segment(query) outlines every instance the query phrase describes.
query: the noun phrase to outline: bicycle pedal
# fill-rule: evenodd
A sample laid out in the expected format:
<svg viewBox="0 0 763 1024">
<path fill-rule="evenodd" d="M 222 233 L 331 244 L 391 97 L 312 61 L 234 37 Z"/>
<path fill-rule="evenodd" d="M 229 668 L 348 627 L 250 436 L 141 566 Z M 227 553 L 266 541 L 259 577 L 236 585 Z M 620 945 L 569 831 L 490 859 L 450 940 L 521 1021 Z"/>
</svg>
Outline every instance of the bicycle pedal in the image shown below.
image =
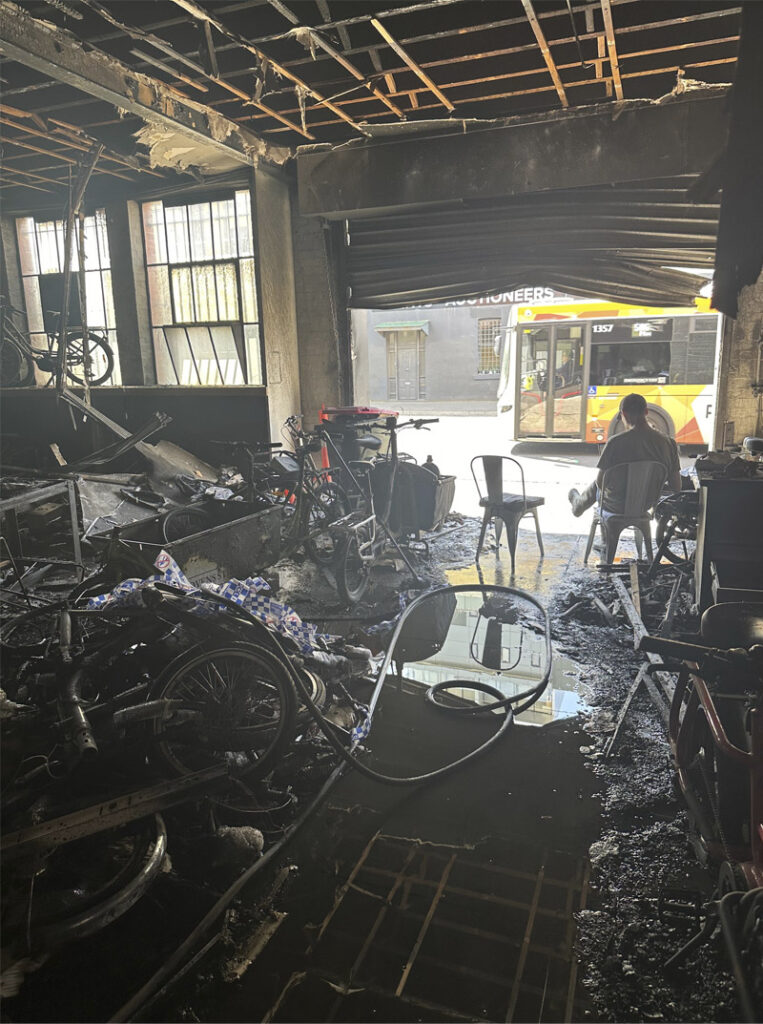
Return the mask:
<svg viewBox="0 0 763 1024">
<path fill-rule="evenodd" d="M 704 910 L 705 899 L 699 890 L 675 886 L 664 886 L 659 889 L 658 900 L 658 916 L 661 922 L 673 925 L 693 925 L 696 930 L 700 928 L 705 915 Z"/>
</svg>

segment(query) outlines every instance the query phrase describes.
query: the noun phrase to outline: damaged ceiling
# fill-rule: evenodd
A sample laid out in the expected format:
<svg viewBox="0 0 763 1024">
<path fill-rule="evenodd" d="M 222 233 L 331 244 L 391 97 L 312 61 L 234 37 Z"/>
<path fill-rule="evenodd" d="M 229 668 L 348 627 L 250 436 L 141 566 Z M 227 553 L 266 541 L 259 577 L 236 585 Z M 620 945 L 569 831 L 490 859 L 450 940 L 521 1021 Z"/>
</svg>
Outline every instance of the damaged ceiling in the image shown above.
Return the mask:
<svg viewBox="0 0 763 1024">
<path fill-rule="evenodd" d="M 677 78 L 713 83 L 731 82 L 739 33 L 740 5 L 700 0 L 604 0 L 600 3 L 565 3 L 561 0 L 509 0 L 501 4 L 463 0 L 423 0 L 417 3 L 362 2 L 358 0 L 241 0 L 204 5 L 193 0 L 133 0 L 129 3 L 97 0 L 0 0 L 0 36 L 3 41 L 1 114 L 5 200 L 12 209 L 20 188 L 33 191 L 38 199 L 61 197 L 79 155 L 97 141 L 106 147 L 95 176 L 94 191 L 123 190 L 145 173 L 161 176 L 162 168 L 213 175 L 262 158 L 281 163 L 295 145 L 387 136 L 390 131 L 430 130 L 449 123 L 664 95 L 674 87 Z"/>
</svg>

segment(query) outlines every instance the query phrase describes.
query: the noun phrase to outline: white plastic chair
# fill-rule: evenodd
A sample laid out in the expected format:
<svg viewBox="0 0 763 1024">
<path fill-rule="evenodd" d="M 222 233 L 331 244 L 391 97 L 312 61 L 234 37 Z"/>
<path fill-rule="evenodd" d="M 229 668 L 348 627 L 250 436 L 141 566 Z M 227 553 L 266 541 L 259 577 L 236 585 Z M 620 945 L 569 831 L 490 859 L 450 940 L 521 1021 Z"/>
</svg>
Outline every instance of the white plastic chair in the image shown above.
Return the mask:
<svg viewBox="0 0 763 1024">
<path fill-rule="evenodd" d="M 668 475 L 667 467 L 660 462 L 644 460 L 635 462 L 618 464 L 605 471 L 598 503 L 595 507 L 584 558 L 586 564 L 593 546 L 597 525 L 601 529 L 604 564 L 612 564 L 622 531 L 629 527 L 634 528 L 638 559 L 642 558 L 642 540 L 647 552 L 647 560 L 651 563 L 653 559 L 651 532 L 651 512 L 659 497 Z M 622 513 L 612 513 L 602 507 L 602 496 L 618 477 L 625 478 L 625 499 Z"/>
</svg>

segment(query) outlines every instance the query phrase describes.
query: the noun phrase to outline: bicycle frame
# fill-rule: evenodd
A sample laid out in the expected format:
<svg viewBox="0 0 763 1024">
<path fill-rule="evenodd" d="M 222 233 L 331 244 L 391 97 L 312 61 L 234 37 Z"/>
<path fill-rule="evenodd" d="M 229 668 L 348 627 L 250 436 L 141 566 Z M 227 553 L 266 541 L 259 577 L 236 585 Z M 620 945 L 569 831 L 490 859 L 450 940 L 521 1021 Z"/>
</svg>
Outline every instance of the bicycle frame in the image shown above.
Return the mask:
<svg viewBox="0 0 763 1024">
<path fill-rule="evenodd" d="M 716 700 L 736 699 L 732 697 L 715 696 L 695 663 L 685 663 L 680 672 L 670 712 L 669 737 L 679 784 L 709 854 L 714 860 L 723 861 L 730 856 L 739 864 L 750 889 L 763 885 L 763 712 L 756 699 L 749 715 L 750 750 L 744 750 L 729 739 Z M 694 783 L 690 771 L 694 757 L 695 730 L 700 715 L 705 719 L 713 743 L 720 755 L 742 766 L 748 771 L 750 779 L 750 845 L 729 847 L 716 837 L 713 825 L 696 796 Z"/>
</svg>

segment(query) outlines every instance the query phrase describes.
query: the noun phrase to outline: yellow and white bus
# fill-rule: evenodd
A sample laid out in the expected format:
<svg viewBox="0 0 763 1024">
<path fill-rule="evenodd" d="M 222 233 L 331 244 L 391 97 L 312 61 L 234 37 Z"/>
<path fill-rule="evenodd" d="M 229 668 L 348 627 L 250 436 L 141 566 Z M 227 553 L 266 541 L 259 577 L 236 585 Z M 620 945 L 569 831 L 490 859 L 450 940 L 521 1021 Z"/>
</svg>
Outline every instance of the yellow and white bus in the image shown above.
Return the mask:
<svg viewBox="0 0 763 1024">
<path fill-rule="evenodd" d="M 711 444 L 714 413 L 716 364 L 722 317 L 709 309 L 709 301 L 698 297 L 693 308 L 649 308 L 596 300 L 567 301 L 544 305 L 514 306 L 504 345 L 498 394 L 498 416 L 514 425 L 510 435 L 517 439 L 545 438 L 574 439 L 597 444 L 623 429 L 618 412 L 622 396 L 633 391 L 646 397 L 651 424 L 684 445 Z"/>
</svg>

